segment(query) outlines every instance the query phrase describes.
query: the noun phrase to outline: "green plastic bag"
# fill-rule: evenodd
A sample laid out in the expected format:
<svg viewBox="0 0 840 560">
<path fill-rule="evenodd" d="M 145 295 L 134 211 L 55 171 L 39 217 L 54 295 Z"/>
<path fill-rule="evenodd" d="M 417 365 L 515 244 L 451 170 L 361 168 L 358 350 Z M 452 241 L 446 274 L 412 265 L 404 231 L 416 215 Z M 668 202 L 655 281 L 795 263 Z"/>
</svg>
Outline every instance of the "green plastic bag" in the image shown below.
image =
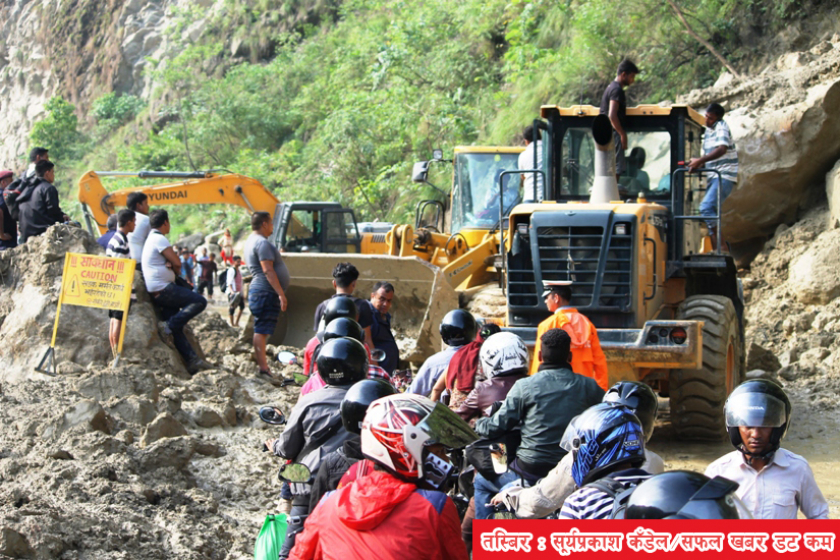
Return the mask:
<svg viewBox="0 0 840 560">
<path fill-rule="evenodd" d="M 268 514 L 255 543 L 254 556 L 255 560 L 277 560 L 283 545 L 285 539 L 288 521 L 286 514 L 277 514 L 279 515 Z"/>
</svg>

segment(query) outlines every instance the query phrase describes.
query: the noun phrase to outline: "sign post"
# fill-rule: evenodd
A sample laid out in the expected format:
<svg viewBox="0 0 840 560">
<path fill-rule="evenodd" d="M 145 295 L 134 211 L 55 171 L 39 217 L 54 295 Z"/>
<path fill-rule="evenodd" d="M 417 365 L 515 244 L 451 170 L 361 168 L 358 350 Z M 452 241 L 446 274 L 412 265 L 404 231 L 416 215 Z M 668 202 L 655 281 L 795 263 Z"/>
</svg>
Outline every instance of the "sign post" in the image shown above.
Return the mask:
<svg viewBox="0 0 840 560">
<path fill-rule="evenodd" d="M 55 358 L 55 345 L 62 305 L 74 305 L 95 308 L 122 311 L 124 316 L 121 326 L 119 340 L 114 365 L 118 363 L 122 350 L 136 262 L 132 259 L 121 259 L 83 254 L 66 253 L 61 288 L 55 322 L 50 346 L 35 371 L 52 375 L 57 375 L 57 366 Z"/>
</svg>

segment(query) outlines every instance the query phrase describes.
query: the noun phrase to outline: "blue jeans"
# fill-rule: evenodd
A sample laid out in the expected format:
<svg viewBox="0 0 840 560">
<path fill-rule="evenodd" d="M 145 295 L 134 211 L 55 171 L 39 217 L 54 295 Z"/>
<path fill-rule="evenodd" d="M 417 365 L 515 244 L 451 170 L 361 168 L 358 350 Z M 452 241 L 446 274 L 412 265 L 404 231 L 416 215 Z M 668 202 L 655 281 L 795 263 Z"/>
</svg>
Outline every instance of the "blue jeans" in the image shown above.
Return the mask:
<svg viewBox="0 0 840 560">
<path fill-rule="evenodd" d="M 207 302 L 205 298 L 188 288 L 178 286 L 171 282 L 158 296 L 152 298 L 159 309 L 163 320 L 166 320 L 173 336 L 173 341 L 178 351 L 187 363 L 195 358 L 196 354 L 185 335 L 183 329 L 187 322 L 200 313 L 206 308 Z"/>
<path fill-rule="evenodd" d="M 720 199 L 721 207 L 725 200 L 731 193 L 736 182 L 721 178 L 714 174 L 707 175 L 707 184 L 708 188 L 705 196 L 699 207 L 700 216 L 712 217 L 716 217 L 720 211 L 717 205 L 718 190 L 720 189 Z M 708 220 L 707 225 L 710 230 L 716 229 L 718 224 L 716 220 Z"/>
<path fill-rule="evenodd" d="M 492 513 L 491 508 L 485 506 L 495 494 L 499 493 L 502 487 L 509 483 L 519 479 L 518 475 L 510 470 L 505 473 L 498 475 L 493 479 L 488 479 L 476 471 L 474 482 L 475 512 L 475 519 L 488 519 Z"/>
</svg>

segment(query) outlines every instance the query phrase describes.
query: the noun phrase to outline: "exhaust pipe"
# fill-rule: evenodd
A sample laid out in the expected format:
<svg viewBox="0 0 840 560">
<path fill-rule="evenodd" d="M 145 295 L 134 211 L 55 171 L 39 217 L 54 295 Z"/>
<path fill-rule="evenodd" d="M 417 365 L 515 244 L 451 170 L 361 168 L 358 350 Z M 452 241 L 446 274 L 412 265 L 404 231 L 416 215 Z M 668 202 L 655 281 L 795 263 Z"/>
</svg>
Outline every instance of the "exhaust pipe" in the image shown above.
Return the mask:
<svg viewBox="0 0 840 560">
<path fill-rule="evenodd" d="M 592 132 L 596 147 L 594 162 L 595 172 L 593 185 L 590 195 L 590 203 L 609 203 L 620 199 L 616 178 L 614 132 L 608 116 L 598 114 L 593 123 Z"/>
</svg>

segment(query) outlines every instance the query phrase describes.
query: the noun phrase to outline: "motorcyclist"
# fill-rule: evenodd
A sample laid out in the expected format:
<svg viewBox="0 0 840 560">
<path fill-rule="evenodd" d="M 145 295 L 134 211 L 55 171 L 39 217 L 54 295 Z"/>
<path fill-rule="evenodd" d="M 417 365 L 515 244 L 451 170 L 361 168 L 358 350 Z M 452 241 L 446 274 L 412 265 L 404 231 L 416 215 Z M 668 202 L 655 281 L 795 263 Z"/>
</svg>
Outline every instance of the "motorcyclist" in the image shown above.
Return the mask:
<svg viewBox="0 0 840 560">
<path fill-rule="evenodd" d="M 327 326 L 335 319 L 343 317 L 358 321 L 358 309 L 352 297 L 334 297 L 326 301 L 323 316 L 322 325 Z M 304 374 L 310 377 L 313 372 L 317 355 L 316 350 L 323 342 L 324 329 L 322 328 L 307 342 L 304 352 Z"/>
<path fill-rule="evenodd" d="M 625 519 L 743 519 L 752 517 L 735 493 L 738 484 L 723 477 L 710 478 L 701 474 L 689 471 L 671 471 L 656 475 L 638 485 L 630 496 L 625 513 Z"/>
<path fill-rule="evenodd" d="M 562 329 L 551 329 L 542 336 L 541 363 L 538 373 L 514 384 L 498 411 L 489 418 L 481 418 L 476 422 L 475 430 L 483 438 L 494 439 L 512 431 L 517 427 L 521 427 L 521 442 L 515 459 L 509 465 L 511 471 L 533 485 L 556 466 L 567 452 L 558 446 L 570 420 L 591 406 L 601 402 L 604 392 L 593 379 L 576 374 L 570 368 L 570 355 L 571 339 Z M 494 494 L 506 483 L 511 481 L 510 473 L 505 473 L 504 477 Z M 477 519 L 482 506 L 476 498 Z M 481 484 L 477 475 L 475 485 Z M 485 510 L 485 515 L 489 515 L 489 510 Z"/>
<path fill-rule="evenodd" d="M 447 313 L 440 325 L 439 330 L 442 339 L 447 348 L 433 355 L 425 361 L 410 385 L 408 392 L 425 396 L 429 396 L 435 383 L 441 374 L 445 373 L 454 355 L 460 348 L 473 340 L 477 331 L 477 326 L 474 318 L 468 311 L 456 309 Z"/>
<path fill-rule="evenodd" d="M 310 502 L 310 511 L 313 510 L 324 494 L 339 487 L 339 482 L 351 466 L 364 458 L 361 449 L 361 441 L 360 437 L 362 422 L 369 406 L 373 401 L 389 395 L 396 394 L 396 390 L 388 383 L 381 380 L 366 379 L 353 384 L 345 395 L 340 406 L 341 417 L 344 428 L 351 436 L 337 449 L 324 457 L 312 487 Z"/>
<path fill-rule="evenodd" d="M 345 337 L 354 339 L 364 343 L 364 331 L 358 323 L 349 317 L 339 317 L 330 321 L 326 328 L 317 335 L 321 340 L 321 344 L 331 339 Z M 326 383 L 318 374 L 317 359 L 311 368 L 311 373 L 308 380 L 301 389 L 301 396 L 324 387 Z M 391 378 L 384 369 L 370 361 L 368 371 L 367 378 L 372 379 L 379 379 L 391 384 Z M 316 360 L 320 350 L 320 345 L 313 350 Z M 366 351 L 370 360 L 370 350 L 365 346 Z M 331 301 L 350 298 L 335 298 Z"/>
<path fill-rule="evenodd" d="M 561 517 L 576 519 L 604 519 L 616 516 L 617 507 L 625 505 L 628 492 L 652 475 L 640 468 L 644 462 L 644 433 L 641 423 L 636 416 L 625 408 L 603 403 L 592 407 L 575 419 L 566 430 L 561 445 L 573 455 L 572 476 L 578 489 L 565 500 L 560 513 Z"/>
<path fill-rule="evenodd" d="M 361 437 L 363 454 L 376 463 L 376 471 L 326 495 L 309 517 L 305 529 L 298 539 L 291 558 L 297 560 L 332 558 L 368 560 L 378 558 L 468 560 L 466 548 L 460 536 L 460 525 L 455 504 L 443 493 L 456 469 L 445 455 L 445 448 L 461 448 L 476 439 L 476 435 L 463 420 L 442 404 L 415 394 L 398 394 L 378 399 L 369 407 L 363 423 Z"/>
<path fill-rule="evenodd" d="M 344 428 L 340 414 L 340 404 L 352 384 L 363 379 L 368 369 L 368 355 L 360 342 L 347 338 L 337 338 L 324 343 L 317 360 L 318 371 L 328 385 L 321 390 L 301 397 L 292 410 L 285 429 L 279 438 L 267 441 L 266 445 L 276 455 L 307 466 L 311 472 L 316 473 L 324 456 L 342 446 L 351 436 Z M 295 536 L 301 529 L 309 511 L 311 484 L 293 483 L 291 489 L 293 495 L 291 513 L 285 541 L 279 558 L 286 558 L 295 542 Z"/>
<path fill-rule="evenodd" d="M 796 519 L 798 508 L 808 519 L 827 519 L 829 510 L 828 505 L 816 482 L 812 471 L 806 459 L 779 446 L 790 425 L 791 404 L 784 390 L 777 384 L 768 380 L 756 379 L 747 381 L 736 387 L 727 399 L 724 407 L 725 419 L 730 441 L 736 450 L 718 459 L 708 466 L 705 474 L 710 477 L 721 475 L 740 484 L 737 493 L 755 519 Z"/>
<path fill-rule="evenodd" d="M 547 476 L 539 481 L 537 485 L 527 488 L 516 486 L 503 490 L 490 501 L 495 504 L 504 503 L 520 518 L 542 518 L 561 508 L 564 502 L 577 488 L 571 473 L 574 454 L 567 454 Z M 648 385 L 635 381 L 622 381 L 617 383 L 605 394 L 603 402 L 613 406 L 625 408 L 636 415 L 642 425 L 646 442 L 651 439 L 658 410 L 658 400 L 656 395 Z M 645 461 L 641 468 L 648 473 L 655 474 L 664 472 L 664 462 L 660 456 L 646 448 L 645 453 Z"/>
</svg>

